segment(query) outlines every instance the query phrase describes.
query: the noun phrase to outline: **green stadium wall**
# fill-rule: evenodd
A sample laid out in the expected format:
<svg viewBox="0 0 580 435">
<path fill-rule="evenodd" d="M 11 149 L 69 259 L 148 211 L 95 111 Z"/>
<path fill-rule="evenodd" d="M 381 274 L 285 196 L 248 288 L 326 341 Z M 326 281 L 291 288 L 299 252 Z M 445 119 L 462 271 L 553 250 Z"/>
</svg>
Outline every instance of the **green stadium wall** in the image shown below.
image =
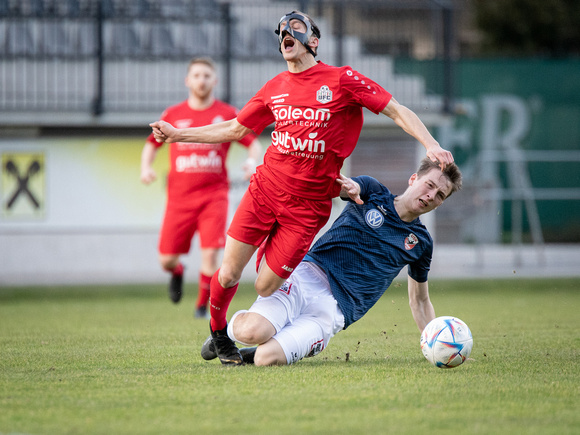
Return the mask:
<svg viewBox="0 0 580 435">
<path fill-rule="evenodd" d="M 458 60 L 451 63 L 452 79 L 451 93 L 453 102 L 450 122 L 435 129 L 434 134 L 443 146 L 452 150 L 458 163 L 467 170 L 469 176 L 496 173 L 502 188 L 508 187 L 511 168 L 501 154 L 503 141 L 510 141 L 531 158 L 525 166 L 526 174 L 536 194 L 536 206 L 545 241 L 555 243 L 580 243 L 580 60 L 516 59 L 494 60 Z M 395 64 L 396 73 L 424 76 L 428 95 L 444 95 L 443 73 L 445 66 L 442 61 L 418 61 L 397 59 Z M 509 242 L 512 223 L 510 201 L 503 201 L 501 224 L 504 243 Z M 530 238 L 529 217 L 524 209 L 524 238 Z M 482 159 L 483 151 L 491 151 L 497 154 L 491 161 Z"/>
</svg>

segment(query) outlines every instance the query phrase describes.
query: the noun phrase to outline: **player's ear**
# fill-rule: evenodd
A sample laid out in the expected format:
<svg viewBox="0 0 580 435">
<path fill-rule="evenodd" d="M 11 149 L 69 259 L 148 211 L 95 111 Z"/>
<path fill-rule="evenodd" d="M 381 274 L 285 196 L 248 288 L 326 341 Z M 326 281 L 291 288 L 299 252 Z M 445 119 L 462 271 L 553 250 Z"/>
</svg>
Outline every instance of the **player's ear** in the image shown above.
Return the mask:
<svg viewBox="0 0 580 435">
<path fill-rule="evenodd" d="M 317 37 L 313 36 L 311 36 L 311 37 L 308 44 L 313 50 L 315 53 L 316 51 L 316 49 L 319 45 L 319 40 Z"/>
<path fill-rule="evenodd" d="M 409 186 L 413 185 L 414 181 L 416 180 L 418 176 L 417 177 L 417 173 L 412 174 L 408 181 Z"/>
</svg>

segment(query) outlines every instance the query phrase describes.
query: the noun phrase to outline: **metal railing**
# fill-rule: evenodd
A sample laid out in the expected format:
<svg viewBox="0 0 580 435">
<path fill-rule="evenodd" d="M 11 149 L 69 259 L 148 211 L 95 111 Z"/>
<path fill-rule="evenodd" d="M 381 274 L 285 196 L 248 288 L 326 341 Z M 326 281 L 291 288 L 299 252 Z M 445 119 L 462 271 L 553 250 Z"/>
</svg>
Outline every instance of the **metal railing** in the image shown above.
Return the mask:
<svg viewBox="0 0 580 435">
<path fill-rule="evenodd" d="M 295 8 L 305 10 L 315 18 L 323 31 L 321 42 L 321 60 L 333 64 L 368 65 L 367 75 L 383 73 L 384 64 L 395 56 L 427 56 L 448 59 L 440 76 L 446 94 L 439 110 L 448 111 L 453 97 L 451 59 L 453 43 L 453 14 L 448 2 L 429 0 L 416 0 L 404 2 L 356 0 L 325 0 L 284 2 L 260 0 L 237 2 L 213 0 L 0 0 L 0 112 L 5 123 L 9 123 L 11 113 L 41 113 L 40 120 L 53 118 L 64 112 L 74 115 L 69 120 L 75 123 L 108 114 L 157 113 L 184 96 L 183 79 L 186 63 L 193 56 L 212 56 L 218 63 L 220 76 L 219 97 L 238 106 L 243 105 L 263 83 L 285 67 L 279 53 L 274 28 L 280 16 Z M 405 31 L 394 29 L 395 17 L 397 22 L 407 22 Z M 402 89 L 400 93 L 412 95 L 414 91 Z M 402 82 L 401 87 L 416 85 Z"/>
</svg>

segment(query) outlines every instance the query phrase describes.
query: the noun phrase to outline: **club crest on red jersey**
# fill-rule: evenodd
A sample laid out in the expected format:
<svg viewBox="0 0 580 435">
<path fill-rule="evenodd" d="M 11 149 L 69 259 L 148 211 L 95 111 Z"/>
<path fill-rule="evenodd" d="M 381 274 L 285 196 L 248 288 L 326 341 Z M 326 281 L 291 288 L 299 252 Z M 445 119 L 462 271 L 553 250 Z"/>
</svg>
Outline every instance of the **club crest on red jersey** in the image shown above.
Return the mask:
<svg viewBox="0 0 580 435">
<path fill-rule="evenodd" d="M 406 250 L 410 250 L 412 249 L 417 245 L 419 241 L 417 237 L 417 236 L 412 233 L 411 233 L 405 238 L 404 245 Z"/>
<path fill-rule="evenodd" d="M 321 103 L 325 104 L 332 101 L 332 98 L 333 94 L 329 87 L 325 85 L 323 85 L 317 92 L 316 96 L 316 100 Z"/>
</svg>

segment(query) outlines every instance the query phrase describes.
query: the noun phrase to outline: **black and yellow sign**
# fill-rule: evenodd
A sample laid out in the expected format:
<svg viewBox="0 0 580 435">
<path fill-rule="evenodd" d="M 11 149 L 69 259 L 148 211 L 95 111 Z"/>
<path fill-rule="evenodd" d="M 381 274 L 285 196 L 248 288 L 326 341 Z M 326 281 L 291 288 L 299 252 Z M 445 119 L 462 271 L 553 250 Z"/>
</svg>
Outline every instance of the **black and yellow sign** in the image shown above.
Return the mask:
<svg viewBox="0 0 580 435">
<path fill-rule="evenodd" d="M 27 218 L 35 218 L 44 217 L 45 209 L 45 161 L 43 153 L 31 153 L 16 152 L 0 154 L 2 167 L 1 188 L 1 213 L 4 217 Z"/>
</svg>

